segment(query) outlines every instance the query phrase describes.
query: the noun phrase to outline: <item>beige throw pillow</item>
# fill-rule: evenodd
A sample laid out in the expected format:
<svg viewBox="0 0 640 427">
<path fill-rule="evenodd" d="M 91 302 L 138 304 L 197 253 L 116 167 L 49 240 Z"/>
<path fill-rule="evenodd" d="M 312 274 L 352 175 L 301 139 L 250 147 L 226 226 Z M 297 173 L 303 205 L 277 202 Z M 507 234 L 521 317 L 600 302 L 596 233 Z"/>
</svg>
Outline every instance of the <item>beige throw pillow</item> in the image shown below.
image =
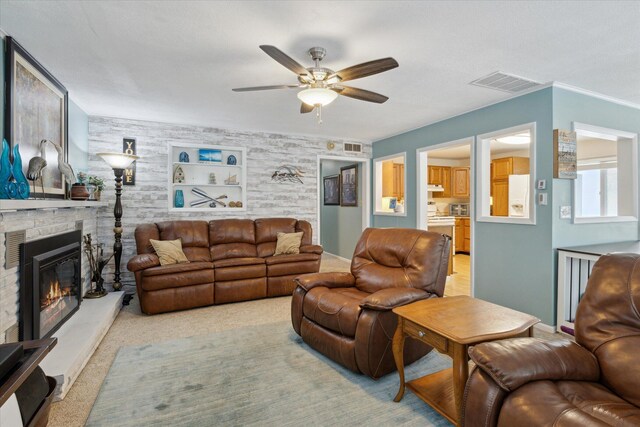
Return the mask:
<svg viewBox="0 0 640 427">
<path fill-rule="evenodd" d="M 303 232 L 293 233 L 286 233 L 279 232 L 277 235 L 277 242 L 275 251 L 274 256 L 286 254 L 299 254 L 299 250 L 301 242 L 303 236 Z"/>
<path fill-rule="evenodd" d="M 162 241 L 150 239 L 150 242 L 159 258 L 161 266 L 182 263 L 189 263 L 189 262 L 182 249 L 181 239 L 166 241 Z"/>
</svg>

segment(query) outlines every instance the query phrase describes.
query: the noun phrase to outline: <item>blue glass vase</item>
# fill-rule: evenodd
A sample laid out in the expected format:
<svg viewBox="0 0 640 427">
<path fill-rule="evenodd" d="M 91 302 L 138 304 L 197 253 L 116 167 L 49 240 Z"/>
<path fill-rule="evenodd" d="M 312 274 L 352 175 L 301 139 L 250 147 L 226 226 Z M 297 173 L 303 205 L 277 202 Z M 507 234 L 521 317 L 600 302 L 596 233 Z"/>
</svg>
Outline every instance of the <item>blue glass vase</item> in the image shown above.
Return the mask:
<svg viewBox="0 0 640 427">
<path fill-rule="evenodd" d="M 184 198 L 183 191 L 181 190 L 177 190 L 175 191 L 174 202 L 174 207 L 179 208 L 185 207 L 184 206 Z"/>
</svg>

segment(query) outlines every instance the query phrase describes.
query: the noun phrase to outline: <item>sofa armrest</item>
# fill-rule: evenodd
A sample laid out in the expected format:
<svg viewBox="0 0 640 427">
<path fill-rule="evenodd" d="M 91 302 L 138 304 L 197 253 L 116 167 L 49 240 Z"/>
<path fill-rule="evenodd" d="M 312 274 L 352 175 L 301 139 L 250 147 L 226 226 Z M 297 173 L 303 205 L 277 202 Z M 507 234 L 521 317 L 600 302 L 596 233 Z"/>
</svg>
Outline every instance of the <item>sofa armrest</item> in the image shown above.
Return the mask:
<svg viewBox="0 0 640 427">
<path fill-rule="evenodd" d="M 325 272 L 323 273 L 316 273 L 306 274 L 299 276 L 294 279 L 298 286 L 302 288 L 307 292 L 315 287 L 320 286 L 330 288 L 336 288 L 351 287 L 355 286 L 355 278 L 351 273 L 343 272 Z"/>
<path fill-rule="evenodd" d="M 405 305 L 420 300 L 427 299 L 433 296 L 433 295 L 421 289 L 395 287 L 397 288 L 387 288 L 373 293 L 361 301 L 360 306 L 364 308 L 382 311 L 387 311 L 399 306 Z"/>
<path fill-rule="evenodd" d="M 321 255 L 323 252 L 323 247 L 319 245 L 302 245 L 300 248 L 300 253 L 313 253 Z"/>
<path fill-rule="evenodd" d="M 469 355 L 479 368 L 486 372 L 501 388 L 507 391 L 512 391 L 529 382 L 544 380 L 599 381 L 600 369 L 597 360 L 593 354 L 573 341 L 563 340 L 548 341 L 537 338 L 515 338 L 505 340 L 483 343 L 472 347 L 469 351 Z"/>
<path fill-rule="evenodd" d="M 160 262 L 158 256 L 154 254 L 140 254 L 136 255 L 130 259 L 127 265 L 128 271 L 135 272 L 160 265 Z"/>
</svg>

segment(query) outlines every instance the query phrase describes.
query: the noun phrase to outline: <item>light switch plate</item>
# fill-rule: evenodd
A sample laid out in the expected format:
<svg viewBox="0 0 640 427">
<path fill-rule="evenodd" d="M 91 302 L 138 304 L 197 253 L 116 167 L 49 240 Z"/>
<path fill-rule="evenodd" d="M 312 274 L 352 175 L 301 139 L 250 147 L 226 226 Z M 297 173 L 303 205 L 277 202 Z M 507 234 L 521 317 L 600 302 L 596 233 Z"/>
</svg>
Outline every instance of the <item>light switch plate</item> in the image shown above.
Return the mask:
<svg viewBox="0 0 640 427">
<path fill-rule="evenodd" d="M 548 203 L 548 197 L 547 193 L 538 193 L 537 198 L 538 196 L 538 204 L 541 205 L 547 205 Z"/>
<path fill-rule="evenodd" d="M 544 179 L 540 179 L 538 180 L 537 181 L 537 186 L 535 187 L 539 190 L 543 190 L 546 189 L 546 180 Z"/>
<path fill-rule="evenodd" d="M 561 206 L 560 209 L 560 218 L 563 219 L 571 219 L 572 212 L 571 211 L 571 206 Z"/>
</svg>

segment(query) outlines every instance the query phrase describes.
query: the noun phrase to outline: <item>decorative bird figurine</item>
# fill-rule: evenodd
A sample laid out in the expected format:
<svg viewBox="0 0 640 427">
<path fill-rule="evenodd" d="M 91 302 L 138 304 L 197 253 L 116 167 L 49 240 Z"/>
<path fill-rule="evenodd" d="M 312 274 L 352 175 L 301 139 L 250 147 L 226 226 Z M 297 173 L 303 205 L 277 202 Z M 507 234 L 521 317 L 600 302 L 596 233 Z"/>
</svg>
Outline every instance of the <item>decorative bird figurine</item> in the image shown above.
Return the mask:
<svg viewBox="0 0 640 427">
<path fill-rule="evenodd" d="M 35 189 L 36 181 L 40 179 L 42 194 L 43 199 L 44 197 L 44 188 L 42 174 L 43 174 L 43 170 L 47 165 L 46 158 L 46 154 L 45 150 L 47 141 L 48 140 L 44 139 L 40 141 L 40 156 L 36 156 L 32 158 L 29 162 L 27 173 L 27 179 L 32 181 L 33 185 L 33 192 L 35 196 Z"/>
<path fill-rule="evenodd" d="M 63 148 L 59 145 L 49 140 L 43 140 L 52 144 L 56 150 L 58 155 L 57 158 L 59 171 L 63 174 L 70 185 L 76 182 L 75 175 L 72 168 L 69 164 L 64 161 Z M 66 185 L 65 187 L 65 194 L 66 192 Z"/>
</svg>

